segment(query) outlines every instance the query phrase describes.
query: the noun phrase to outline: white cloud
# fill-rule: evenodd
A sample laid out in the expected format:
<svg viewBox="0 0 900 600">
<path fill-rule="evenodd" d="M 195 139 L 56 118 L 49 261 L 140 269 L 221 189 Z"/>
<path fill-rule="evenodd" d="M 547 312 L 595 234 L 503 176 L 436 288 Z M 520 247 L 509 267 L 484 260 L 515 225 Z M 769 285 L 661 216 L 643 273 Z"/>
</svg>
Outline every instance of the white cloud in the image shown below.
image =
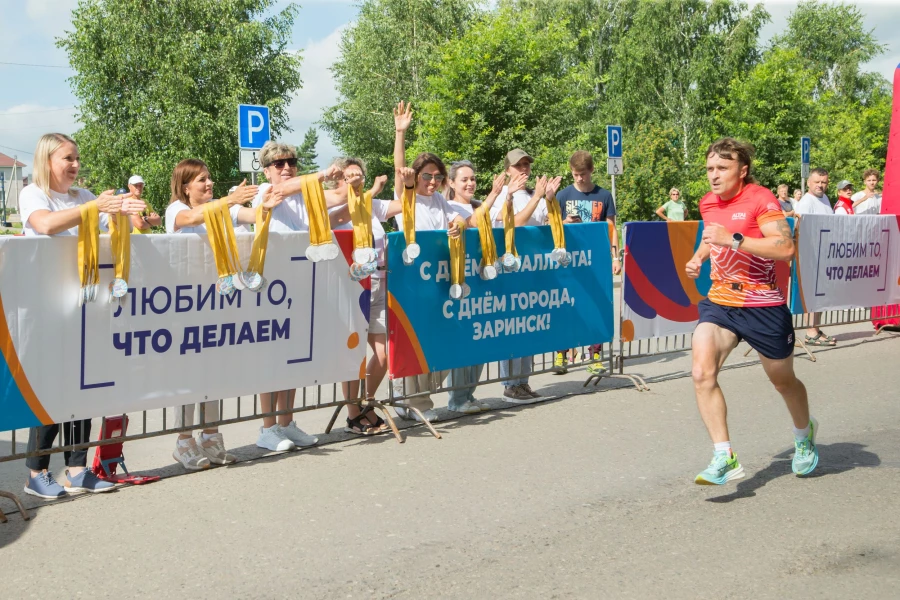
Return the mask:
<svg viewBox="0 0 900 600">
<path fill-rule="evenodd" d="M 301 77 L 303 81 L 303 88 L 295 93 L 288 108 L 289 123 L 293 130 L 293 139 L 298 145 L 307 129 L 313 126 L 321 117 L 325 108 L 335 103 L 337 96 L 333 76 L 329 69 L 340 55 L 339 46 L 342 32 L 347 25 L 342 25 L 322 40 L 308 40 L 302 52 L 303 60 L 301 68 Z M 320 165 L 324 165 L 340 154 L 325 131 L 319 128 L 318 160 Z"/>
<path fill-rule="evenodd" d="M 78 0 L 27 0 L 25 6 L 25 14 L 33 21 L 39 21 L 45 31 L 53 36 L 62 34 L 65 28 L 71 24 L 71 12 L 78 4 Z"/>
</svg>

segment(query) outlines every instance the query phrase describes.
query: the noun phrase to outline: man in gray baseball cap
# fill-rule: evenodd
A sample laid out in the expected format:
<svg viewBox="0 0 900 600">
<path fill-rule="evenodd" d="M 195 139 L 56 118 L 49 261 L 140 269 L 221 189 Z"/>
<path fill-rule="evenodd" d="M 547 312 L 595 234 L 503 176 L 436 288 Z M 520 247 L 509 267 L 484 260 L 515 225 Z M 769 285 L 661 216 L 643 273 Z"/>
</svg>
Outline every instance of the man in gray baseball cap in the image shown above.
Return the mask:
<svg viewBox="0 0 900 600">
<path fill-rule="evenodd" d="M 134 230 L 134 233 L 148 234 L 152 232 L 152 227 L 161 225 L 162 221 L 161 217 L 151 209 L 148 203 L 148 209 L 139 214 L 131 215 L 131 219 Z M 128 188 L 134 198 L 142 199 L 145 183 L 143 179 L 140 175 L 132 175 L 128 181 Z"/>
<path fill-rule="evenodd" d="M 839 215 L 853 215 L 854 213 L 852 197 L 854 191 L 852 183 L 848 180 L 843 180 L 838 183 L 838 198 L 834 206 L 834 214 Z"/>
</svg>

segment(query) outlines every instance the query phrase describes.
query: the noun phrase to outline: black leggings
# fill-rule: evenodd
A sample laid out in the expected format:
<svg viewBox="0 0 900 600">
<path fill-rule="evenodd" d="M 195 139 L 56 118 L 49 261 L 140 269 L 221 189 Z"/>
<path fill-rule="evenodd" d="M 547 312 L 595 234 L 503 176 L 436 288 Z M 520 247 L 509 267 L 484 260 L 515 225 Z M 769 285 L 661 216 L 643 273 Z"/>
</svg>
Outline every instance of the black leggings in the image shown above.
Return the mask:
<svg viewBox="0 0 900 600">
<path fill-rule="evenodd" d="M 63 428 L 63 436 L 65 446 L 89 442 L 91 427 L 91 419 L 67 422 L 62 424 L 53 424 L 30 428 L 27 448 L 27 452 L 51 449 L 61 427 Z M 66 467 L 87 467 L 87 449 L 72 451 L 66 451 L 64 455 Z M 33 471 L 41 471 L 49 468 L 50 460 L 50 454 L 26 458 L 26 466 Z"/>
</svg>

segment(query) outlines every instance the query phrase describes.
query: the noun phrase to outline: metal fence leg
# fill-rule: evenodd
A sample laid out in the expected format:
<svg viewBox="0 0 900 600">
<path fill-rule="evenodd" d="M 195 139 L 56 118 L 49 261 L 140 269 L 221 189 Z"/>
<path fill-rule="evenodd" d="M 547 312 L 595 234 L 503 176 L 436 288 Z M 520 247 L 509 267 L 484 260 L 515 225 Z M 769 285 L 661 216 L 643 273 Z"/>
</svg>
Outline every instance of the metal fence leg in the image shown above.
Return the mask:
<svg viewBox="0 0 900 600">
<path fill-rule="evenodd" d="M 0 497 L 4 497 L 13 501 L 17 506 L 24 521 L 29 521 L 31 517 L 27 510 L 16 495 L 10 492 L 0 491 Z M 9 521 L 1 508 L 0 511 L 0 524 L 6 523 Z"/>
<path fill-rule="evenodd" d="M 808 357 L 812 362 L 816 362 L 817 360 L 813 353 L 809 349 L 803 340 L 800 339 L 795 336 L 795 348 L 798 344 L 802 348 Z"/>
<path fill-rule="evenodd" d="M 430 422 L 419 409 L 408 405 L 407 410 L 411 410 L 414 414 L 418 415 L 421 422 L 425 425 L 435 438 L 441 439 L 441 435 L 436 431 Z"/>
</svg>

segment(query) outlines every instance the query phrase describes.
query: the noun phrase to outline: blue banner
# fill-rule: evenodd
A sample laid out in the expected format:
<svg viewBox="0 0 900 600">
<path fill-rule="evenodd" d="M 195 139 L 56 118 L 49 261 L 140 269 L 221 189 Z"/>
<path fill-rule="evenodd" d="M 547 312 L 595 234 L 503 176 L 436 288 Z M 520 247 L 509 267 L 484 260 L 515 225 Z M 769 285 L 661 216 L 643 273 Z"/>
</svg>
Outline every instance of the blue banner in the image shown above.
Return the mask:
<svg viewBox="0 0 900 600">
<path fill-rule="evenodd" d="M 391 376 L 397 377 L 455 368 L 592 344 L 608 343 L 614 338 L 613 288 L 608 229 L 606 222 L 565 225 L 566 248 L 572 255 L 572 262 L 563 268 L 549 257 L 554 246 L 550 226 L 516 228 L 516 246 L 523 265 L 517 273 L 500 273 L 494 280 L 483 280 L 478 273 L 482 253 L 477 229 L 466 230 L 466 282 L 471 289 L 469 297 L 454 300 L 449 297 L 450 284 L 448 239 L 445 231 L 417 232 L 416 239 L 422 251 L 413 265 L 404 265 L 401 255 L 406 241 L 401 233 L 388 234 L 388 298 Z M 493 229 L 498 256 L 504 253 L 503 229 Z"/>
</svg>

